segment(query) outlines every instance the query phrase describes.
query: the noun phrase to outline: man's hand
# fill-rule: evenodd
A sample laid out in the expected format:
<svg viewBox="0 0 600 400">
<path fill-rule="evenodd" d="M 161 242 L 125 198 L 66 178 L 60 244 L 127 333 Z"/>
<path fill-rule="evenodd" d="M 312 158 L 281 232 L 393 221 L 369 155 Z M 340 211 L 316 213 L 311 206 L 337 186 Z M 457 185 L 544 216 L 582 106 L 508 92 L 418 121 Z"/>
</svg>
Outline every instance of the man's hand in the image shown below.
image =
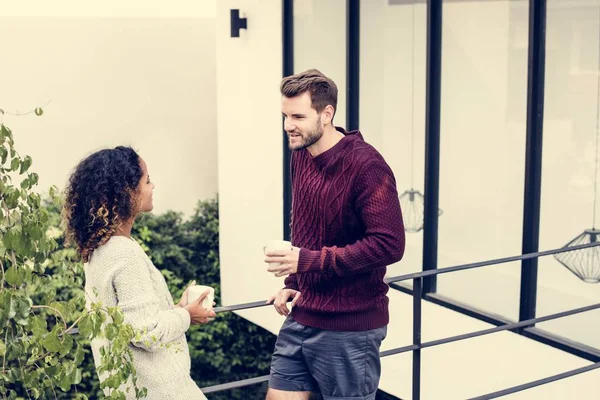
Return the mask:
<svg viewBox="0 0 600 400">
<path fill-rule="evenodd" d="M 267 271 L 273 273 L 277 277 L 286 276 L 297 272 L 300 248 L 293 246 L 291 250 L 266 252 L 265 262 L 269 264 Z"/>
<path fill-rule="evenodd" d="M 276 310 L 280 315 L 285 316 L 289 316 L 289 310 L 286 303 L 291 298 L 293 298 L 291 304 L 292 308 L 300 298 L 302 293 L 293 289 L 283 288 L 274 295 L 268 300 L 267 299 L 267 304 L 273 303 Z"/>
</svg>

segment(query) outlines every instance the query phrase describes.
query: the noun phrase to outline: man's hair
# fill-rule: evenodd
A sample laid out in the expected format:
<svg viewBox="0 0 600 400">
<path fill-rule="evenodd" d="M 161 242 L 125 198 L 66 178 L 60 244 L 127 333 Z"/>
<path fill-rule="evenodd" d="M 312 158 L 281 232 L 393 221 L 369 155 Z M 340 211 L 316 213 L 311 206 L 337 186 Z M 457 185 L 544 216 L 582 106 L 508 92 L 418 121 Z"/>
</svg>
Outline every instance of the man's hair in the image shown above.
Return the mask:
<svg viewBox="0 0 600 400">
<path fill-rule="evenodd" d="M 337 102 L 338 90 L 336 84 L 332 80 L 316 69 L 310 69 L 287 77 L 282 80 L 280 88 L 281 94 L 288 98 L 296 97 L 308 92 L 310 96 L 312 106 L 319 114 L 323 111 L 327 105 L 331 105 L 337 111 Z"/>
</svg>

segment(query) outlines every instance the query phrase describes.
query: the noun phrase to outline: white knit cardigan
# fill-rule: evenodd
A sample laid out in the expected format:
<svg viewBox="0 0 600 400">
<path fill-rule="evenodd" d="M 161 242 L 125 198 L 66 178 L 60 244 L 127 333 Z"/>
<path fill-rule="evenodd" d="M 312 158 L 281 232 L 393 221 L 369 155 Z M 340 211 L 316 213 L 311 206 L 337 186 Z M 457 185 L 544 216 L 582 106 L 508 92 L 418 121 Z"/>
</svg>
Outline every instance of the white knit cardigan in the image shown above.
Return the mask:
<svg viewBox="0 0 600 400">
<path fill-rule="evenodd" d="M 135 341 L 130 344 L 133 354 L 133 363 L 137 372 L 138 386 L 147 388 L 147 399 L 153 400 L 180 399 L 207 399 L 190 376 L 191 362 L 185 334 L 190 325 L 190 315 L 185 309 L 176 308 L 164 278 L 139 245 L 132 239 L 122 236 L 113 236 L 109 241 L 95 250 L 89 262 L 85 264 L 85 278 L 86 306 L 90 309 L 91 301 L 100 302 L 105 306 L 117 306 L 122 309 L 126 322 L 132 325 L 134 329 L 146 332 L 139 341 Z M 92 340 L 92 352 L 97 368 L 101 360 L 100 349 L 107 343 L 105 339 Z M 132 388 L 126 395 L 126 399 L 135 399 L 135 393 Z M 105 379 L 107 375 L 102 374 L 100 380 Z"/>
</svg>

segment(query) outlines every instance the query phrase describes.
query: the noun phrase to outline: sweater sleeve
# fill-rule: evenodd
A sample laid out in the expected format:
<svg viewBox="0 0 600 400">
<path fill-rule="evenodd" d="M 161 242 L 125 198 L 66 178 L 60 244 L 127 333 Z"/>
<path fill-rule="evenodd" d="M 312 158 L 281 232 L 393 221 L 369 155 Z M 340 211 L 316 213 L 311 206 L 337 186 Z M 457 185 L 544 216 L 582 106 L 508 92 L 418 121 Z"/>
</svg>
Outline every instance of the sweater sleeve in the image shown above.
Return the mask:
<svg viewBox="0 0 600 400">
<path fill-rule="evenodd" d="M 355 211 L 359 216 L 365 228 L 364 235 L 355 242 L 343 247 L 324 247 L 320 250 L 310 250 L 303 248 L 299 252 L 298 273 L 314 272 L 331 273 L 340 276 L 348 276 L 367 272 L 382 268 L 400 260 L 404 254 L 405 240 L 403 220 L 394 177 L 390 168 L 383 160 L 377 159 L 364 165 L 359 172 L 355 184 Z"/>
<path fill-rule="evenodd" d="M 286 288 L 298 291 L 298 287 L 297 278 L 296 274 L 291 274 L 286 277 L 284 281 L 285 288 Z M 293 151 L 290 160 L 290 179 L 293 183 L 295 166 L 296 155 Z M 294 219 L 293 210 L 293 204 L 290 211 L 290 241 L 294 244 L 293 233 L 293 217 Z"/>
<path fill-rule="evenodd" d="M 149 351 L 156 351 L 163 345 L 167 344 L 178 338 L 188 330 L 190 325 L 190 316 L 187 310 L 180 308 L 176 308 L 168 310 L 160 310 L 154 289 L 152 285 L 152 279 L 145 261 L 140 257 L 135 255 L 133 250 L 120 254 L 113 280 L 113 284 L 118 301 L 117 305 L 122 309 L 126 322 L 132 325 L 135 331 L 141 334 L 132 341 L 133 345 Z"/>
<path fill-rule="evenodd" d="M 291 274 L 287 276 L 284 281 L 285 288 L 294 290 L 298 291 L 298 287 L 297 278 L 296 274 Z"/>
<path fill-rule="evenodd" d="M 290 274 L 285 278 L 284 283 L 285 288 L 286 288 L 298 291 L 298 287 L 297 278 L 296 274 Z M 293 244 L 294 243 L 292 227 L 293 225 L 293 214 L 290 210 L 290 240 Z M 292 176 L 293 178 L 293 174 L 292 172 Z"/>
</svg>

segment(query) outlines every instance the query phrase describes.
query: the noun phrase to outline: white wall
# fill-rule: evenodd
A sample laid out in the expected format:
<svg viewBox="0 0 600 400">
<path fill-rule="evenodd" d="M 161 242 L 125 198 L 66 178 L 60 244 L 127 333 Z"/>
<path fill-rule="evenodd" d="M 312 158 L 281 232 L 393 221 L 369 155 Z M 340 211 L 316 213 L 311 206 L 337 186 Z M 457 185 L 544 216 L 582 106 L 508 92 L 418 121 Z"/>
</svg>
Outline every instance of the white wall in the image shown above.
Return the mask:
<svg viewBox="0 0 600 400">
<path fill-rule="evenodd" d="M 190 213 L 198 200 L 214 197 L 217 190 L 216 145 L 215 18 L 161 17 L 159 11 L 139 10 L 140 17 L 135 16 L 135 8 L 123 13 L 106 8 L 80 10 L 59 2 L 51 17 L 9 16 L 0 17 L 0 36 L 10 39 L 3 44 L 3 65 L 0 77 L 0 107 L 9 112 L 26 111 L 50 101 L 42 118 L 4 115 L 4 123 L 13 129 L 19 151 L 32 156 L 34 170 L 40 174 L 40 190 L 45 191 L 51 184 L 63 189 L 69 173 L 79 160 L 97 149 L 123 144 L 132 145 L 148 163 L 151 176 L 157 187 L 155 193 L 155 211 L 159 213 L 169 209 Z M 36 3 L 35 8 L 13 7 L 0 7 L 4 15 L 11 14 L 23 15 L 25 10 L 38 11 L 49 8 Z M 189 11 L 192 16 L 200 12 Z"/>
<path fill-rule="evenodd" d="M 281 4 L 279 0 L 257 1 L 224 0 L 217 3 L 217 75 L 219 202 L 220 224 L 220 249 L 222 300 L 224 305 L 266 299 L 282 286 L 282 278 L 275 278 L 267 272 L 262 248 L 267 240 L 283 238 L 283 182 L 282 169 L 283 161 L 282 146 L 283 136 L 279 87 L 282 75 Z M 239 38 L 230 38 L 229 11 L 237 7 L 248 19 L 248 30 L 241 30 Z M 255 323 L 265 326 L 265 321 L 253 319 Z"/>
<path fill-rule="evenodd" d="M 0 16 L 51 17 L 100 17 L 119 18 L 123 17 L 146 18 L 215 18 L 216 12 L 216 0 L 172 0 L 168 2 L 157 0 L 129 0 L 125 2 L 120 0 L 105 0 L 101 2 L 95 2 L 75 0 L 55 0 L 51 2 L 44 0 L 23 0 L 19 1 L 7 0 L 0 0 Z"/>
</svg>

